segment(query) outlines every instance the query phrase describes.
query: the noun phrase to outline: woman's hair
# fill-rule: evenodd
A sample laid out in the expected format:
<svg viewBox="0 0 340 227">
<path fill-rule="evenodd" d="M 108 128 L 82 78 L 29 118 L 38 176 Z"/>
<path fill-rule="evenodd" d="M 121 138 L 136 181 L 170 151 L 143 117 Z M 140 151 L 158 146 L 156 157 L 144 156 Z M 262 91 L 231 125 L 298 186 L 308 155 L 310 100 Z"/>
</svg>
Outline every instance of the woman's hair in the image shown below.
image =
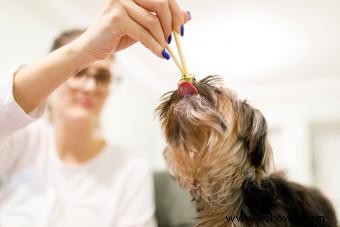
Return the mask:
<svg viewBox="0 0 340 227">
<path fill-rule="evenodd" d="M 80 36 L 82 34 L 85 32 L 85 29 L 70 29 L 72 30 L 68 30 L 59 35 L 54 41 L 50 51 L 52 52 L 53 51 L 69 43 Z"/>
</svg>

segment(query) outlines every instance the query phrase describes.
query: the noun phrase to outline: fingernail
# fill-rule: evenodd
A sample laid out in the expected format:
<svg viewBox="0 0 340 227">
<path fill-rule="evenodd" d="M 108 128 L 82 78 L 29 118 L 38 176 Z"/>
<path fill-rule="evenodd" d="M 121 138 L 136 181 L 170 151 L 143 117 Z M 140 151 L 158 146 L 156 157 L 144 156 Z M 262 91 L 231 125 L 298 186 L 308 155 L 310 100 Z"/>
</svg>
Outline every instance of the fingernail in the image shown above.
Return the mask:
<svg viewBox="0 0 340 227">
<path fill-rule="evenodd" d="M 192 18 L 190 11 L 187 11 L 188 16 L 188 20 L 191 20 Z"/>
<path fill-rule="evenodd" d="M 165 49 L 163 49 L 162 54 L 163 57 L 167 60 L 171 59 L 170 58 L 170 56 Z"/>
<path fill-rule="evenodd" d="M 167 39 L 167 43 L 170 44 L 172 40 L 172 35 L 170 34 Z"/>
<path fill-rule="evenodd" d="M 181 25 L 180 32 L 181 32 L 181 36 L 184 36 L 184 25 Z"/>
</svg>

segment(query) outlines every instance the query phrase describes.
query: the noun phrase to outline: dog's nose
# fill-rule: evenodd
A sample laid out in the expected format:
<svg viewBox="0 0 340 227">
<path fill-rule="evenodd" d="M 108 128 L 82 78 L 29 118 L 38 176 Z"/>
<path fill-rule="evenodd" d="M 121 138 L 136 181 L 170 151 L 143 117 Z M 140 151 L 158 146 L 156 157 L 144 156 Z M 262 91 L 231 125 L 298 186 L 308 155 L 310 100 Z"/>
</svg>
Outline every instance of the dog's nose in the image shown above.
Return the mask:
<svg viewBox="0 0 340 227">
<path fill-rule="evenodd" d="M 198 94 L 198 92 L 196 88 L 191 82 L 185 81 L 181 81 L 178 85 L 178 93 L 182 96 L 189 96 L 193 95 Z"/>
</svg>

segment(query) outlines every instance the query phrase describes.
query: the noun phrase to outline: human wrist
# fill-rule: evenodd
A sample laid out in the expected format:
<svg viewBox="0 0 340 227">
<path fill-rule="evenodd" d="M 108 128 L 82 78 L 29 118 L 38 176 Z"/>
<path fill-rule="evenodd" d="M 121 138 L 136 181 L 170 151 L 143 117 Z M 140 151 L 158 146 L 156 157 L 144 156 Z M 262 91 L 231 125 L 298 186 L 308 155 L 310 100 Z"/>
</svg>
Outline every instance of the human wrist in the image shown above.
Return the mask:
<svg viewBox="0 0 340 227">
<path fill-rule="evenodd" d="M 81 37 L 77 39 L 62 47 L 63 49 L 64 54 L 72 63 L 73 61 L 76 70 L 79 69 L 79 70 L 86 67 L 93 62 L 97 60 L 95 58 L 88 53 L 87 46 L 84 40 L 81 39 Z"/>
</svg>

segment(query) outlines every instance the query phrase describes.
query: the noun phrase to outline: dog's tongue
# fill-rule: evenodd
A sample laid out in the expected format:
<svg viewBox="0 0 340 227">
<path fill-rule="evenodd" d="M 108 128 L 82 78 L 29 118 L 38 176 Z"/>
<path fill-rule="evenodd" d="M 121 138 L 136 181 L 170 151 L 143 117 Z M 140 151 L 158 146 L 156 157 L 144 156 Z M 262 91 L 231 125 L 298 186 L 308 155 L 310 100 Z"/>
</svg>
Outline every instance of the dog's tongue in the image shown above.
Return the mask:
<svg viewBox="0 0 340 227">
<path fill-rule="evenodd" d="M 181 81 L 180 83 L 179 81 L 178 88 L 178 93 L 182 96 L 189 96 L 193 95 L 198 94 L 198 92 L 196 88 L 191 82 L 185 81 Z"/>
</svg>

